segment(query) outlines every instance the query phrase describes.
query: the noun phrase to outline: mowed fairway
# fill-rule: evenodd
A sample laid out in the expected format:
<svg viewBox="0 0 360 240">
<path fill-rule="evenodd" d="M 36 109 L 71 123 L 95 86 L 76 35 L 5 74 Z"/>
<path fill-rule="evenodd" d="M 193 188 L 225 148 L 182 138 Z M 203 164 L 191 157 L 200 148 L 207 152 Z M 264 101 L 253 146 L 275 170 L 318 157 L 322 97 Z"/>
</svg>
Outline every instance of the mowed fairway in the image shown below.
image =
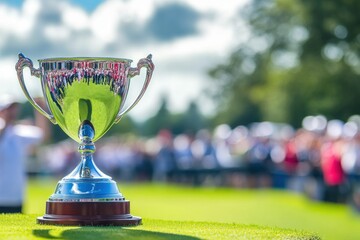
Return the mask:
<svg viewBox="0 0 360 240">
<path fill-rule="evenodd" d="M 45 202 L 55 188 L 56 182 L 52 180 L 44 179 L 31 182 L 28 191 L 28 197 L 25 208 L 26 215 L 4 215 L 0 217 L 0 239 L 5 239 L 16 235 L 23 236 L 23 239 L 34 238 L 79 239 L 123 238 L 128 239 L 237 239 L 319 239 L 360 239 L 360 217 L 353 212 L 347 206 L 312 202 L 300 195 L 292 193 L 272 190 L 253 190 L 214 188 L 194 188 L 181 186 L 148 184 L 128 184 L 120 183 L 120 190 L 131 203 L 131 211 L 133 215 L 143 217 L 143 225 L 129 228 L 109 227 L 66 227 L 44 226 L 35 224 L 35 216 L 44 214 Z"/>
</svg>

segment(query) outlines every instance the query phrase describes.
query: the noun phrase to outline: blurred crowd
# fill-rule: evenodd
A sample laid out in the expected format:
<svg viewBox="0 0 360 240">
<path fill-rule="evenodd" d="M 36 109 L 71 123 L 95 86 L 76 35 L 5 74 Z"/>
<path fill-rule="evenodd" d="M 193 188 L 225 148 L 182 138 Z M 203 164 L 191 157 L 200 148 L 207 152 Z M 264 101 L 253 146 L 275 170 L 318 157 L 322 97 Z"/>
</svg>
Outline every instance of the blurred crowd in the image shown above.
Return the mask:
<svg viewBox="0 0 360 240">
<path fill-rule="evenodd" d="M 350 196 L 355 204 L 360 206 L 359 198 L 356 193 L 356 185 L 360 171 L 360 116 L 352 116 L 347 123 L 339 120 L 328 120 L 322 116 L 308 116 L 303 121 L 302 128 L 296 129 L 287 124 L 283 124 L 267 122 L 254 123 L 249 126 L 239 126 L 232 129 L 227 124 L 219 125 L 212 131 L 204 129 L 192 135 L 186 133 L 174 136 L 170 131 L 162 130 L 154 138 L 118 137 L 103 138 L 96 143 L 95 161 L 99 168 L 114 178 L 126 181 L 170 181 L 194 184 L 193 177 L 197 179 L 196 184 L 216 184 L 250 188 L 260 188 L 264 187 L 285 188 L 304 192 L 313 199 L 335 202 L 346 202 Z M 38 155 L 41 159 L 42 171 L 61 177 L 70 172 L 79 161 L 76 143 L 69 140 L 55 145 L 43 147 Z"/>
</svg>

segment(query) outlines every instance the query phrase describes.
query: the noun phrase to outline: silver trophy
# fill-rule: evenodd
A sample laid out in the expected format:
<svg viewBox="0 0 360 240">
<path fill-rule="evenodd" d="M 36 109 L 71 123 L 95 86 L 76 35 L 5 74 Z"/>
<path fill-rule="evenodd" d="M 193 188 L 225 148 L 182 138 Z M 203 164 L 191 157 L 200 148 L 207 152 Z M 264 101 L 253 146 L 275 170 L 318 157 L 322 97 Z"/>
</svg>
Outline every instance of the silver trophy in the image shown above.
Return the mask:
<svg viewBox="0 0 360 240">
<path fill-rule="evenodd" d="M 81 155 L 80 163 L 71 173 L 58 182 L 55 191 L 46 203 L 46 215 L 37 218 L 37 222 L 43 224 L 78 225 L 137 225 L 141 223 L 141 218 L 130 215 L 130 203 L 119 191 L 115 181 L 97 168 L 93 160 L 93 154 L 95 150 L 94 142 L 100 138 L 110 129 L 112 125 L 119 122 L 123 115 L 129 111 L 137 104 L 144 94 L 152 76 L 154 66 L 150 55 L 138 61 L 137 67 L 131 67 L 132 60 L 117 58 L 53 58 L 38 60 L 40 68 L 34 68 L 31 60 L 20 53 L 18 61 L 15 66 L 19 82 L 26 97 L 33 107 L 53 123 L 58 124 L 65 133 L 79 143 L 78 151 Z M 24 82 L 23 71 L 25 67 L 29 68 L 32 76 L 40 78 L 43 95 L 49 110 L 49 112 L 40 107 L 29 93 Z M 135 101 L 126 108 L 124 106 L 132 77 L 138 75 L 144 66 L 147 71 L 143 87 Z"/>
</svg>

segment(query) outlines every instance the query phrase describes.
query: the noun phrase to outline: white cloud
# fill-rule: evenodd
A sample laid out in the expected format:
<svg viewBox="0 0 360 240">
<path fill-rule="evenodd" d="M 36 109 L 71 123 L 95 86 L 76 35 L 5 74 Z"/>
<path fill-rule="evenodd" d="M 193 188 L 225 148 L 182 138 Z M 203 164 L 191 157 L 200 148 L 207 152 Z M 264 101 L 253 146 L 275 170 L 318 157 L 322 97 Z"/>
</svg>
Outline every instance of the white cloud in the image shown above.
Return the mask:
<svg viewBox="0 0 360 240">
<path fill-rule="evenodd" d="M 223 3 L 218 1 L 219 0 L 207 0 L 205 4 L 204 1 L 198 1 L 186 0 L 187 4 L 188 4 L 196 9 L 196 10 L 204 12 L 213 11 L 219 13 L 223 16 L 228 16 L 232 15 L 235 11 L 238 11 L 240 7 L 244 6 L 244 5 L 250 1 L 246 0 L 227 0 L 227 1 Z"/>
<path fill-rule="evenodd" d="M 47 25 L 49 26 L 45 26 L 43 30 L 44 30 L 44 34 L 46 38 L 55 43 L 60 42 L 69 41 L 70 39 L 70 33 L 71 35 L 69 28 L 66 27 L 61 25 Z"/>
<path fill-rule="evenodd" d="M 76 31 L 86 30 L 88 29 L 90 24 L 90 20 L 88 14 L 82 9 L 78 7 L 73 7 L 69 5 L 67 5 L 63 12 L 62 19 L 63 23 L 64 21 L 65 26 Z"/>
<path fill-rule="evenodd" d="M 24 94 L 19 94 L 23 92 L 22 91 L 17 79 L 15 68 L 15 64 L 17 60 L 15 57 L 9 57 L 5 58 L 0 58 L 0 72 L 2 73 L 0 94 L 5 93 L 10 94 L 16 97 L 20 101 L 25 101 L 25 97 Z M 40 79 L 35 77 L 31 76 L 28 68 L 25 68 L 23 73 L 25 81 L 27 88 L 31 94 L 36 97 L 41 95 L 41 86 Z"/>
<path fill-rule="evenodd" d="M 18 95 L 16 91 L 21 89 L 14 89 L 14 85 L 17 85 L 12 82 L 13 81 L 17 81 L 16 78 L 17 80 L 15 69 L 16 58 L 2 58 L 0 61 L 0 72 L 2 73 L 1 82 L 1 91 L 0 93 L 4 93 L 4 92 L 13 94 Z"/>
<path fill-rule="evenodd" d="M 90 17 L 90 26 L 91 30 L 96 38 L 103 44 L 115 43 L 118 42 L 119 44 L 123 41 L 126 41 L 127 37 L 119 34 L 119 27 L 124 24 L 129 23 L 135 23 L 140 24 L 144 23 L 150 17 L 153 12 L 154 7 L 150 1 L 143 1 L 139 0 L 131 1 L 123 1 L 107 0 L 97 8 Z"/>
<path fill-rule="evenodd" d="M 117 37 L 117 33 L 116 29 L 118 29 L 120 22 L 122 18 L 122 13 L 121 11 L 123 3 L 120 1 L 107 1 L 96 9 L 91 18 L 91 29 L 94 34 L 102 43 L 106 44 L 111 43 L 118 40 Z"/>
<path fill-rule="evenodd" d="M 21 9 L 17 9 L 4 4 L 0 4 L 0 15 L 2 19 L 0 22 L 0 35 L 14 35 L 20 38 L 25 38 L 30 31 L 34 28 L 35 18 L 38 13 L 40 8 L 40 3 L 36 0 L 28 0 L 24 2 L 24 3 Z"/>
</svg>

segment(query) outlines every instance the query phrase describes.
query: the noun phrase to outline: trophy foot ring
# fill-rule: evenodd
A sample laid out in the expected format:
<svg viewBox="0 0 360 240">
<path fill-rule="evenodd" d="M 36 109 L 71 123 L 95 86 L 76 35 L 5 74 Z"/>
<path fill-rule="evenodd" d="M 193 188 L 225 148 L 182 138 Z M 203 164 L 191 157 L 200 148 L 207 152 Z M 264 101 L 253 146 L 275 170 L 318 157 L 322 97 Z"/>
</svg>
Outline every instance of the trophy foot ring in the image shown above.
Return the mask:
<svg viewBox="0 0 360 240">
<path fill-rule="evenodd" d="M 132 226 L 141 225 L 142 218 L 130 215 L 130 201 L 108 202 L 65 202 L 47 201 L 46 206 L 46 215 L 37 218 L 37 224 L 58 225 L 68 225 L 83 226 L 87 225 L 92 226 Z"/>
<path fill-rule="evenodd" d="M 37 217 L 37 224 L 52 225 L 77 226 L 135 226 L 140 225 L 142 224 L 142 220 L 140 217 L 132 216 L 130 218 L 122 219 L 116 219 L 118 218 L 110 219 L 77 219 L 76 216 L 72 216 L 68 218 L 47 218 L 45 216 L 41 217 Z"/>
</svg>

